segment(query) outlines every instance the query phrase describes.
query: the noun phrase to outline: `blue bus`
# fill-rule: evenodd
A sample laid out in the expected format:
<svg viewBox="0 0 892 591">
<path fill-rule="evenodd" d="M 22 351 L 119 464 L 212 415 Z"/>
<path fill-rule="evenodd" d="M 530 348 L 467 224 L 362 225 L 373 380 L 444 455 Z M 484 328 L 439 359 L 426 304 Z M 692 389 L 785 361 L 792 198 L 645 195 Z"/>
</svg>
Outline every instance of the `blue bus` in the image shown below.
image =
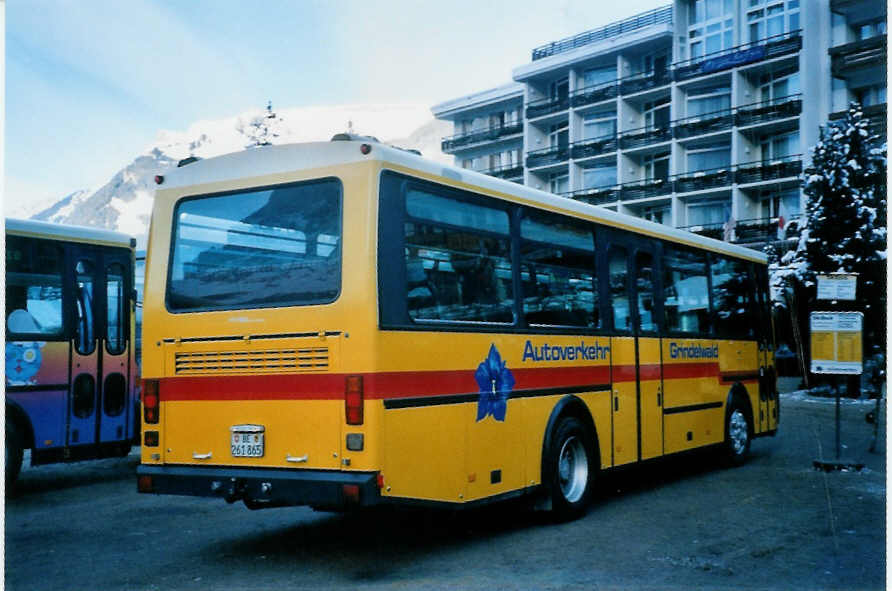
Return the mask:
<svg viewBox="0 0 892 591">
<path fill-rule="evenodd" d="M 105 230 L 6 218 L 6 279 L 5 290 L 6 482 L 9 487 L 18 477 L 26 448 L 31 450 L 31 465 L 125 455 L 139 439 L 138 421 L 137 370 L 133 342 L 135 309 L 134 264 L 135 239 L 123 234 Z"/>
</svg>

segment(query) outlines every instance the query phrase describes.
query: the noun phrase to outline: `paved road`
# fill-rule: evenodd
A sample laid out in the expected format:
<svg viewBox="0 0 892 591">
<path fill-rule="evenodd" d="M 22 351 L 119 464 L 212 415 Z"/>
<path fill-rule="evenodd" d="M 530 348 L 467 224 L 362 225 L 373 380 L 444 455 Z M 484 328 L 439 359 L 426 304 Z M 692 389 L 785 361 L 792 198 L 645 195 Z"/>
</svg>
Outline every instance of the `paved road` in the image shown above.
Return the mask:
<svg viewBox="0 0 892 591">
<path fill-rule="evenodd" d="M 303 507 L 252 511 L 222 501 L 136 494 L 133 474 L 137 457 L 25 469 L 6 506 L 6 588 L 11 590 L 96 589 L 100 590 L 345 588 L 416 589 L 884 589 L 885 572 L 885 455 L 867 454 L 871 433 L 863 418 L 871 405 L 852 401 L 843 407 L 845 453 L 868 464 L 864 472 L 823 474 L 812 469 L 811 462 L 820 454 L 833 455 L 833 404 L 783 395 L 780 436 L 755 441 L 749 463 L 737 469 L 721 468 L 704 455 L 688 456 L 602 478 L 601 497 L 583 519 L 555 526 L 542 516 L 510 505 L 459 514 L 384 510 L 352 515 L 319 514 Z"/>
</svg>

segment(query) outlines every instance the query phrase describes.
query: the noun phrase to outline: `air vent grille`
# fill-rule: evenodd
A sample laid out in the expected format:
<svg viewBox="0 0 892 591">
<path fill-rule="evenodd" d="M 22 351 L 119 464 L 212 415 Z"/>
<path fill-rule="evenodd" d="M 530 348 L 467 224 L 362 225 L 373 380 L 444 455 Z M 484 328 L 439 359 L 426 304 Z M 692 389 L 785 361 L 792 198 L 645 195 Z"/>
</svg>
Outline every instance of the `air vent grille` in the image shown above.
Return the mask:
<svg viewBox="0 0 892 591">
<path fill-rule="evenodd" d="M 216 352 L 204 351 L 175 353 L 175 375 L 253 374 L 314 372 L 325 371 L 329 368 L 329 351 L 327 347 L 307 347 L 277 350 L 231 351 Z"/>
</svg>

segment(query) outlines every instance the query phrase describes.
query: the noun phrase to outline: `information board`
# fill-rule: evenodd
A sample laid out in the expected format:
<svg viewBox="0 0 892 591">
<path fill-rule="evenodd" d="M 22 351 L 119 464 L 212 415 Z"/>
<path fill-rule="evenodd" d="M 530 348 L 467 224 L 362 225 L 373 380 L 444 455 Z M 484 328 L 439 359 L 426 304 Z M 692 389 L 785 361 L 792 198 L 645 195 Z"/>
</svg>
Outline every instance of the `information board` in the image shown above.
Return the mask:
<svg viewBox="0 0 892 591">
<path fill-rule="evenodd" d="M 857 274 L 834 273 L 827 275 L 817 275 L 817 299 L 822 300 L 851 301 L 855 300 L 856 294 Z"/>
<path fill-rule="evenodd" d="M 811 372 L 818 374 L 862 374 L 862 341 L 863 315 L 859 312 L 812 312 L 810 316 L 811 350 Z"/>
</svg>

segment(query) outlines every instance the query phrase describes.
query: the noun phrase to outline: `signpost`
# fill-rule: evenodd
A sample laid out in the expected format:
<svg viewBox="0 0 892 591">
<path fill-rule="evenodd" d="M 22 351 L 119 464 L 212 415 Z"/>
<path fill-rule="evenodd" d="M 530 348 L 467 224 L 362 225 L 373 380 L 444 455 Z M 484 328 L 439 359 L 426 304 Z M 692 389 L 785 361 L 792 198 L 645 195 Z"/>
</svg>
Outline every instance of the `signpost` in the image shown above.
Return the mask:
<svg viewBox="0 0 892 591">
<path fill-rule="evenodd" d="M 860 375 L 863 370 L 862 338 L 863 328 L 863 314 L 859 312 L 837 311 L 826 311 L 810 313 L 810 330 L 811 372 L 817 374 L 845 375 L 849 376 Z M 855 301 L 857 275 L 841 273 L 818 276 L 818 300 L 828 300 L 833 304 L 839 301 Z M 819 459 L 814 462 L 815 467 L 826 470 L 861 469 L 864 465 L 841 461 L 840 426 L 840 393 L 838 379 L 834 378 L 836 400 L 836 462 Z"/>
</svg>

